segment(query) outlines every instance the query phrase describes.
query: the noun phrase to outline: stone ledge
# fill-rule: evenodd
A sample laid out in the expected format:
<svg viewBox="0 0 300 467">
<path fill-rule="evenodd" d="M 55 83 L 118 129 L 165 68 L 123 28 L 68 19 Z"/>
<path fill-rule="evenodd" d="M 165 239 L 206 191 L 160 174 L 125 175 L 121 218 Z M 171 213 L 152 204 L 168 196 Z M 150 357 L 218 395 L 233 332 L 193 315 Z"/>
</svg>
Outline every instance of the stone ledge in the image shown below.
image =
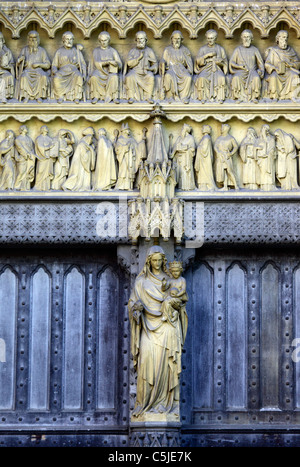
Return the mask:
<svg viewBox="0 0 300 467">
<path fill-rule="evenodd" d="M 97 122 L 105 118 L 117 123 L 130 118 L 138 122 L 143 122 L 149 119 L 153 110 L 153 105 L 145 103 L 139 103 L 129 104 L 125 102 L 118 104 L 111 103 L 107 104 L 101 103 L 93 105 L 89 102 L 71 103 L 66 103 L 58 104 L 55 102 L 39 103 L 35 102 L 26 103 L 12 103 L 0 104 L 0 122 L 12 118 L 23 123 L 28 121 L 32 118 L 37 118 L 44 123 L 48 123 L 52 121 L 56 118 L 60 118 L 65 121 L 71 123 L 81 118 L 91 122 Z M 233 117 L 246 123 L 258 118 L 268 122 L 276 121 L 277 119 L 282 118 L 292 122 L 300 121 L 299 103 L 295 103 L 287 101 L 283 101 L 275 103 L 267 103 L 261 102 L 257 104 L 238 104 L 229 101 L 222 104 L 210 103 L 201 103 L 197 101 L 192 101 L 187 105 L 175 102 L 169 104 L 163 101 L 158 102 L 166 119 L 175 122 L 188 118 L 196 122 L 202 122 L 211 117 L 220 122 L 227 122 Z"/>
<path fill-rule="evenodd" d="M 131 244 L 128 235 L 128 212 L 124 203 L 101 198 L 112 205 L 111 211 L 107 211 L 107 205 L 101 206 L 100 199 L 76 199 L 71 197 L 65 198 L 64 202 L 56 203 L 53 199 L 33 200 L 24 200 L 21 204 L 20 200 L 7 199 L 0 202 L 0 244 Z M 204 215 L 198 219 L 194 206 L 186 211 L 184 220 L 186 233 L 182 246 L 187 240 L 197 241 L 197 234 L 201 233 L 205 245 L 260 244 L 278 244 L 293 245 L 300 244 L 300 204 L 294 200 L 288 200 L 274 202 L 270 200 L 259 201 L 253 200 L 230 200 L 217 202 L 209 201 L 204 202 Z"/>
</svg>

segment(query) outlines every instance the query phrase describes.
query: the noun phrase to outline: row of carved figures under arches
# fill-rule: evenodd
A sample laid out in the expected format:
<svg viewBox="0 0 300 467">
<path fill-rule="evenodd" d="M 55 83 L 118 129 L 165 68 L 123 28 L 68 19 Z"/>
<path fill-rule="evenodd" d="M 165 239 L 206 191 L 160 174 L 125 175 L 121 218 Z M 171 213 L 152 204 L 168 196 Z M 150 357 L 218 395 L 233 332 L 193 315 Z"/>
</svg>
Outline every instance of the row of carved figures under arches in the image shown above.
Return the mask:
<svg viewBox="0 0 300 467">
<path fill-rule="evenodd" d="M 177 101 L 187 104 L 191 101 L 224 103 L 224 101 L 245 102 L 273 101 L 282 100 L 300 101 L 300 60 L 296 51 L 288 43 L 288 32 L 281 30 L 276 34 L 276 44 L 264 51 L 264 59 L 258 48 L 253 45 L 253 33 L 246 29 L 241 33 L 241 45 L 237 46 L 229 60 L 224 48 L 217 43 L 217 32 L 212 29 L 205 33 L 206 44 L 200 47 L 197 55 L 194 60 L 190 51 L 183 43 L 183 34 L 179 31 L 174 31 L 170 38 L 170 45 L 165 48 L 159 60 L 149 44 L 145 31 L 136 32 L 136 43 L 123 63 L 117 50 L 110 46 L 110 34 L 103 30 L 99 35 L 99 46 L 94 49 L 89 61 L 85 61 L 82 44 L 75 45 L 73 32 L 64 32 L 62 39 L 63 44 L 56 52 L 51 62 L 45 49 L 40 46 L 39 32 L 31 31 L 28 35 L 28 45 L 24 47 L 16 61 L 7 45 L 1 32 L 0 35 L 0 101 L 4 103 L 17 100 L 21 101 L 56 102 L 90 102 L 123 103 L 166 101 L 170 102 Z"/>
<path fill-rule="evenodd" d="M 27 125 L 21 125 L 17 137 L 12 130 L 6 130 L 5 137 L 0 143 L 0 190 L 35 191 L 61 190 L 72 191 L 139 190 L 142 197 L 167 196 L 170 200 L 174 195 L 176 189 L 187 191 L 199 190 L 203 191 L 226 190 L 233 189 L 273 191 L 278 189 L 285 190 L 299 190 L 299 160 L 300 140 L 280 128 L 272 132 L 268 124 L 263 124 L 258 133 L 253 127 L 248 128 L 240 144 L 232 137 L 230 124 L 222 124 L 221 133 L 213 142 L 212 137 L 212 128 L 205 123 L 202 127 L 202 136 L 198 142 L 194 136 L 193 128 L 185 122 L 176 140 L 171 133 L 166 147 L 161 120 L 156 116 L 153 123 L 152 134 L 147 138 L 148 129 L 144 127 L 142 138 L 138 142 L 127 123 L 123 123 L 120 130 L 116 129 L 112 139 L 104 127 L 96 131 L 93 127 L 87 127 L 78 138 L 68 129 L 60 129 L 55 136 L 51 136 L 46 125 L 41 126 L 39 135 L 34 140 L 29 136 Z"/>
</svg>

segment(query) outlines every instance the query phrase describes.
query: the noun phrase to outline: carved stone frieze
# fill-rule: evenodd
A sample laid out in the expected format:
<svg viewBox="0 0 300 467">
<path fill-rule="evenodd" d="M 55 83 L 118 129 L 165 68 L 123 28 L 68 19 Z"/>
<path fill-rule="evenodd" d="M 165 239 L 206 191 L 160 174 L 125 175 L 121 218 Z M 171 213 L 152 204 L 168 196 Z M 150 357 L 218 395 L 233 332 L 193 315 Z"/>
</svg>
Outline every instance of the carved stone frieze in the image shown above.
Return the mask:
<svg viewBox="0 0 300 467">
<path fill-rule="evenodd" d="M 79 199 L 76 203 L 74 198 L 56 204 L 49 200 L 31 202 L 27 200 L 22 202 L 7 200 L 2 202 L 0 206 L 1 223 L 0 228 L 0 244 L 29 244 L 33 243 L 50 244 L 98 244 L 105 243 L 130 245 L 128 230 L 130 212 L 127 207 L 127 202 L 96 200 L 90 201 Z M 279 200 L 271 202 L 265 199 L 259 203 L 245 199 L 240 202 L 236 201 L 204 202 L 204 212 L 203 223 L 192 215 L 186 216 L 191 210 L 185 209 L 185 224 L 194 224 L 194 229 L 187 229 L 182 240 L 183 247 L 189 239 L 193 240 L 193 232 L 203 230 L 204 236 L 204 245 L 229 244 L 281 244 L 291 245 L 300 243 L 300 210 L 299 203 L 287 200 L 283 202 Z"/>
<path fill-rule="evenodd" d="M 163 1 L 141 2 L 129 1 L 125 3 L 116 1 L 112 2 L 57 2 L 55 5 L 40 1 L 28 3 L 1 2 L 1 8 L 0 19 L 11 32 L 14 38 L 18 38 L 22 30 L 26 29 L 31 22 L 37 22 L 48 34 L 50 38 L 54 38 L 56 34 L 66 23 L 73 22 L 82 33 L 85 38 L 89 38 L 92 32 L 97 29 L 100 22 L 106 22 L 111 28 L 116 30 L 120 38 L 125 38 L 130 30 L 134 28 L 140 22 L 146 23 L 148 28 L 153 32 L 155 38 L 160 38 L 173 22 L 181 23 L 188 32 L 191 38 L 196 38 L 201 30 L 205 28 L 211 22 L 218 24 L 219 28 L 224 31 L 226 37 L 231 38 L 236 30 L 240 28 L 244 23 L 251 23 L 258 29 L 262 37 L 268 37 L 271 30 L 277 26 L 279 22 L 286 21 L 296 32 L 299 38 L 299 6 L 297 2 L 293 1 L 282 3 L 274 1 L 259 5 L 248 2 L 241 2 L 232 4 L 225 2 L 215 2 L 211 3 L 203 2 L 176 2 L 168 0 Z"/>
</svg>

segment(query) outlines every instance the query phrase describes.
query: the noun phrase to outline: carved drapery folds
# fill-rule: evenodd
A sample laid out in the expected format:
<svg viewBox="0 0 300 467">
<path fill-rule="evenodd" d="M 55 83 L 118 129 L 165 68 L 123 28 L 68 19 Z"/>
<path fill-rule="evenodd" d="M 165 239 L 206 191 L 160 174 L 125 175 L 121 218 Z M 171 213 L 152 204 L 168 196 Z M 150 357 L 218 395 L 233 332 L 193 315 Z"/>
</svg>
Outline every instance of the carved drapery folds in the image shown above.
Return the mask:
<svg viewBox="0 0 300 467">
<path fill-rule="evenodd" d="M 182 192 L 189 193 L 211 192 L 232 190 L 239 191 L 283 191 L 299 190 L 299 167 L 300 135 L 290 133 L 286 127 L 271 129 L 270 125 L 264 123 L 257 128 L 250 126 L 242 131 L 238 128 L 239 140 L 233 135 L 235 127 L 226 123 L 222 124 L 220 130 L 212 130 L 211 125 L 191 125 L 184 123 L 178 128 L 176 137 L 166 129 L 160 108 L 155 106 L 148 127 L 144 127 L 139 137 L 127 121 L 111 133 L 104 127 L 97 129 L 91 126 L 78 131 L 63 127 L 55 133 L 46 125 L 40 125 L 37 137 L 32 137 L 32 130 L 26 125 L 21 125 L 15 133 L 12 129 L 2 128 L 3 137 L 0 142 L 0 191 L 65 192 L 106 192 L 111 193 L 128 192 L 144 199 L 153 199 L 171 200 Z"/>
<path fill-rule="evenodd" d="M 254 45 L 253 31 L 247 29 L 237 32 L 247 21 L 245 13 L 239 15 L 227 5 L 224 15 L 217 13 L 216 7 L 210 10 L 210 17 L 214 13 L 216 21 L 221 15 L 222 21 L 217 23 L 220 31 L 224 22 L 232 27 L 231 33 L 225 31 L 225 36 L 238 40 L 239 44 L 233 49 L 225 44 L 218 44 L 218 33 L 216 29 L 201 30 L 189 35 L 200 44 L 196 53 L 191 51 L 192 43 L 188 44 L 180 30 L 169 31 L 169 45 L 165 44 L 157 53 L 149 42 L 149 33 L 139 30 L 135 35 L 135 44 L 124 53 L 123 47 L 112 47 L 110 33 L 104 30 L 99 33 L 97 46 L 80 43 L 76 33 L 65 31 L 62 36 L 60 45 L 55 52 L 48 44 L 40 44 L 40 32 L 30 31 L 27 35 L 27 45 L 22 44 L 14 56 L 1 33 L 0 40 L 0 99 L 2 103 L 23 101 L 46 102 L 52 104 L 67 102 L 83 103 L 87 102 L 123 104 L 140 102 L 199 103 L 250 103 L 281 101 L 300 102 L 299 51 L 289 43 L 289 31 L 278 30 L 273 44 L 265 47 Z M 287 13 L 287 8 L 283 8 L 272 16 L 287 22 L 291 28 L 299 29 L 297 10 Z M 265 8 L 262 16 L 248 8 L 245 12 L 252 15 L 250 23 L 260 30 L 262 24 L 270 23 L 271 16 Z M 195 12 L 204 6 L 196 5 L 189 11 L 187 24 L 181 12 L 180 22 L 188 31 L 196 21 Z M 122 24 L 126 23 L 128 6 L 119 7 L 118 19 L 125 14 Z M 60 21 L 51 7 L 47 13 L 54 25 Z M 86 9 L 83 22 L 97 13 L 92 12 L 97 6 Z M 38 10 L 34 8 L 23 27 L 33 22 Z M 80 31 L 83 19 L 75 15 L 73 19 Z M 2 13 L 0 20 L 9 28 L 8 17 Z M 16 14 L 22 7 L 13 9 L 13 24 L 18 22 Z M 261 37 L 266 37 L 269 33 L 261 31 Z M 67 13 L 75 10 L 68 6 Z M 207 20 L 201 27 L 207 27 Z"/>
</svg>

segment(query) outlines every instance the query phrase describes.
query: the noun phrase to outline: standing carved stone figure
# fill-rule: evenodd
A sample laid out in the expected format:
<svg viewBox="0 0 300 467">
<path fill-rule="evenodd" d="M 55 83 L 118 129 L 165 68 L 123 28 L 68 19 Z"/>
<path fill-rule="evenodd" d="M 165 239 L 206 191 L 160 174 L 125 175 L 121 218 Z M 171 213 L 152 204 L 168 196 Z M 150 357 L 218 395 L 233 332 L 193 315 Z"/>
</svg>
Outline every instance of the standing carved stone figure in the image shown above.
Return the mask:
<svg viewBox="0 0 300 467">
<path fill-rule="evenodd" d="M 108 190 L 112 188 L 116 183 L 117 179 L 117 175 L 116 164 L 113 145 L 107 136 L 107 131 L 103 128 L 101 128 L 98 133 L 97 157 L 95 170 L 93 180 L 93 188 L 95 191 Z"/>
<path fill-rule="evenodd" d="M 297 152 L 293 136 L 278 128 L 274 133 L 276 143 L 277 155 L 277 160 L 276 175 L 282 189 L 285 190 L 294 190 L 299 189 L 297 178 L 298 169 L 297 168 Z"/>
<path fill-rule="evenodd" d="M 179 421 L 179 402 L 181 363 L 182 348 L 185 340 L 187 325 L 187 316 L 183 300 L 177 297 L 170 297 L 169 292 L 165 290 L 165 284 L 171 278 L 166 268 L 166 257 L 161 247 L 153 246 L 148 251 L 144 266 L 136 280 L 128 304 L 131 329 L 131 349 L 134 365 L 137 371 L 137 388 L 136 401 L 133 413 L 133 420 L 140 421 L 154 420 L 159 421 Z M 162 311 L 166 303 L 178 312 L 173 322 L 164 319 Z"/>
<path fill-rule="evenodd" d="M 229 70 L 232 75 L 231 86 L 232 98 L 241 102 L 251 101 L 257 103 L 261 96 L 262 81 L 261 81 L 264 75 L 264 63 L 261 55 L 258 49 L 252 45 L 253 35 L 250 30 L 244 30 L 241 35 L 242 44 L 235 49 L 229 62 Z"/>
<path fill-rule="evenodd" d="M 65 100 L 69 101 L 73 101 L 77 103 L 84 97 L 84 84 L 86 77 L 86 63 L 81 51 L 84 48 L 79 44 L 74 47 L 74 35 L 70 32 L 65 32 L 62 37 L 63 47 L 59 48 L 55 54 L 52 62 L 53 90 L 54 98 L 60 103 Z"/>
<path fill-rule="evenodd" d="M 178 183 L 178 188 L 184 190 L 191 190 L 195 189 L 194 164 L 194 160 L 196 148 L 195 140 L 192 134 L 191 135 L 192 130 L 191 126 L 185 123 L 182 128 L 180 136 L 176 140 L 169 157 L 174 160 L 176 169 L 176 179 Z"/>
<path fill-rule="evenodd" d="M 260 173 L 260 186 L 261 190 L 266 191 L 274 190 L 276 188 L 275 183 L 275 171 L 276 149 L 275 137 L 271 133 L 269 125 L 265 124 L 261 129 L 260 135 L 257 142 L 257 162 L 259 167 Z"/>
<path fill-rule="evenodd" d="M 7 130 L 5 134 L 5 138 L 1 141 L 0 146 L 0 165 L 2 169 L 0 177 L 0 190 L 12 190 L 14 187 L 16 173 L 15 162 L 15 148 L 14 144 L 15 136 L 13 130 Z"/>
<path fill-rule="evenodd" d="M 217 185 L 224 190 L 228 190 L 229 186 L 233 186 L 236 189 L 238 189 L 238 185 L 235 173 L 234 174 L 233 158 L 238 150 L 238 145 L 234 137 L 229 134 L 230 130 L 230 125 L 226 124 L 222 124 L 221 131 L 221 136 L 219 136 L 215 142 L 214 148 L 216 156 L 215 163 L 216 179 Z"/>
<path fill-rule="evenodd" d="M 165 48 L 160 65 L 160 71 L 163 89 L 166 99 L 171 99 L 180 100 L 184 103 L 188 103 L 191 94 L 193 74 L 193 63 L 190 51 L 186 47 L 182 45 L 183 37 L 180 31 L 174 31 L 171 36 L 171 45 Z"/>
<path fill-rule="evenodd" d="M 52 190 L 61 190 L 63 184 L 66 180 L 69 172 L 70 159 L 73 154 L 73 147 L 75 140 L 73 134 L 69 130 L 61 129 L 55 139 L 55 145 L 57 156 L 54 165 L 54 177 L 51 186 Z"/>
<path fill-rule="evenodd" d="M 43 99 L 48 99 L 50 93 L 50 79 L 49 72 L 51 64 L 46 51 L 39 45 L 40 41 L 39 35 L 35 30 L 28 33 L 28 45 L 23 48 L 16 64 L 16 76 L 17 80 L 16 93 L 16 97 L 21 101 L 36 100 L 41 103 Z"/>
<path fill-rule="evenodd" d="M 203 103 L 207 101 L 215 101 L 219 103 L 223 103 L 227 94 L 227 90 L 226 75 L 228 71 L 228 62 L 224 48 L 216 43 L 217 33 L 215 30 L 208 30 L 205 35 L 206 36 L 207 44 L 201 47 L 195 60 L 194 70 L 196 75 L 195 84 L 195 89 L 196 97 Z"/>
<path fill-rule="evenodd" d="M 92 184 L 92 172 L 95 168 L 96 154 L 95 148 L 93 143 L 94 139 L 94 128 L 88 127 L 82 133 L 83 137 L 79 142 L 75 150 L 72 160 L 68 178 L 62 186 L 63 190 L 78 191 L 87 191 L 91 190 Z"/>
<path fill-rule="evenodd" d="M 0 31 L 0 100 L 2 103 L 6 103 L 8 99 L 14 98 L 14 84 L 15 78 L 14 65 L 14 61 L 13 56 L 10 50 L 6 47 L 4 38 L 2 33 Z"/>
<path fill-rule="evenodd" d="M 197 148 L 195 163 L 195 167 L 197 183 L 198 189 L 202 191 L 215 190 L 216 188 L 213 171 L 213 149 L 211 137 L 211 127 L 208 125 L 203 125 L 202 130 L 203 135 L 201 139 Z"/>
<path fill-rule="evenodd" d="M 117 135 L 114 147 L 118 163 L 118 179 L 115 188 L 121 190 L 132 190 L 136 176 L 141 160 L 145 158 L 145 141 L 144 139 L 139 143 L 135 140 L 127 123 L 122 125 L 121 130 L 121 135 Z"/>
<path fill-rule="evenodd" d="M 110 46 L 110 36 L 108 32 L 104 31 L 99 34 L 98 38 L 100 45 L 94 49 L 88 69 L 88 82 L 90 98 L 93 104 L 97 103 L 98 100 L 108 102 L 114 101 L 114 103 L 119 103 L 119 93 L 120 83 L 119 74 L 122 68 L 122 63 L 118 52 Z"/>
<path fill-rule="evenodd" d="M 49 136 L 49 128 L 44 124 L 40 129 L 40 135 L 36 138 L 35 143 L 35 151 L 37 159 L 35 181 L 34 189 L 42 191 L 49 191 L 51 188 L 51 183 L 53 179 L 54 175 L 54 163 L 57 156 L 57 152 L 55 146 L 55 140 Z"/>
<path fill-rule="evenodd" d="M 265 80 L 266 84 L 265 97 L 275 100 L 294 100 L 299 98 L 300 90 L 300 76 L 299 78 L 300 61 L 298 55 L 292 47 L 288 45 L 288 32 L 283 30 L 277 33 L 276 38 L 277 45 L 267 49 L 266 53 L 265 66 L 268 75 Z"/>
<path fill-rule="evenodd" d="M 149 103 L 153 103 L 153 97 L 155 86 L 155 76 L 158 70 L 158 63 L 155 54 L 151 48 L 147 46 L 148 39 L 146 33 L 142 31 L 136 33 L 136 47 L 130 50 L 125 64 L 123 73 L 124 79 L 124 92 L 129 103 L 133 103 L 135 101 L 148 101 Z"/>
<path fill-rule="evenodd" d="M 242 176 L 242 180 L 244 187 L 248 189 L 253 190 L 257 189 L 260 183 L 259 176 L 259 172 L 257 164 L 257 151 L 256 153 L 257 145 L 257 134 L 254 128 L 250 127 L 247 131 L 246 137 L 242 141 L 240 145 L 239 152 L 241 158 L 243 163 Z"/>
<path fill-rule="evenodd" d="M 24 125 L 22 125 L 19 130 L 20 134 L 15 138 L 15 145 L 16 153 L 15 151 L 16 169 L 16 178 L 14 188 L 17 190 L 30 190 L 31 184 L 34 180 L 35 174 L 35 165 L 36 157 L 34 143 L 32 139 L 28 135 L 28 128 Z"/>
</svg>

